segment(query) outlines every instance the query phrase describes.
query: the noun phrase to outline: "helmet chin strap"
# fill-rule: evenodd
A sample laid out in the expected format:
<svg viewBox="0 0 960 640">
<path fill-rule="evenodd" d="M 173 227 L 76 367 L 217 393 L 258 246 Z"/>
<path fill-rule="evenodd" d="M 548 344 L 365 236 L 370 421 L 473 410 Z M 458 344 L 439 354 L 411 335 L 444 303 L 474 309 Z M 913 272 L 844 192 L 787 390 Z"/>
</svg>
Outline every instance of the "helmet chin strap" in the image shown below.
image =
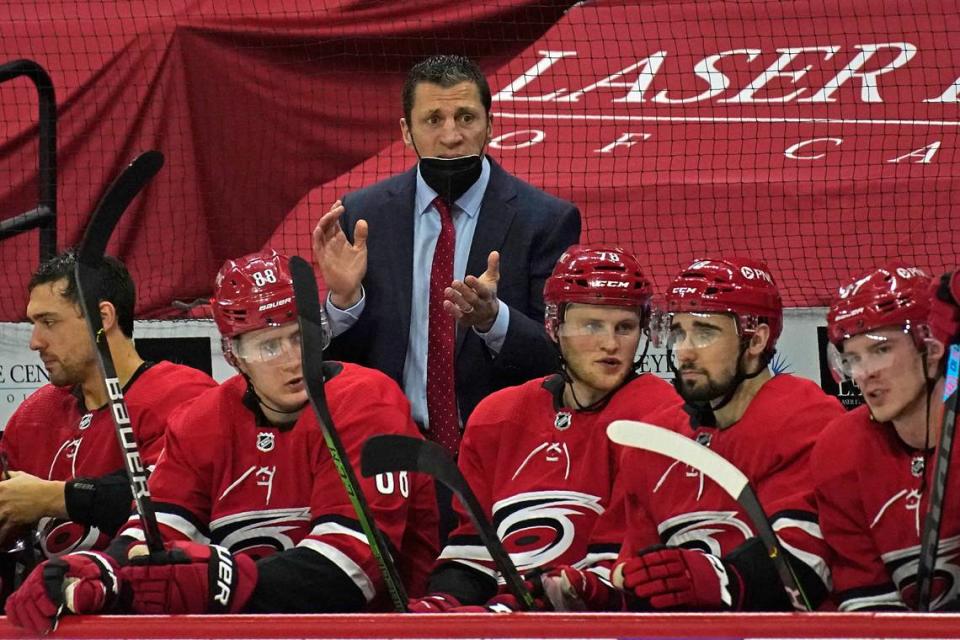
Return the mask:
<svg viewBox="0 0 960 640">
<path fill-rule="evenodd" d="M 291 410 L 285 410 L 272 406 L 261 397 L 254 390 L 254 394 L 256 397 L 258 402 L 265 407 L 270 410 L 277 413 L 286 415 L 299 413 L 305 408 L 308 403 L 308 401 L 303 402 L 298 408 Z"/>
<path fill-rule="evenodd" d="M 921 352 L 921 357 L 925 382 L 926 390 L 925 430 L 923 455 L 924 461 L 919 491 L 922 493 L 926 490 L 927 472 L 926 455 L 931 446 L 931 439 L 930 418 L 932 399 L 937 378 L 931 377 L 928 373 L 928 354 L 925 347 Z"/>
<path fill-rule="evenodd" d="M 297 408 L 290 410 L 286 410 L 275 407 L 263 399 L 257 391 L 249 375 L 241 370 L 240 372 L 244 377 L 247 383 L 248 393 L 250 393 L 259 405 L 275 413 L 283 415 L 291 415 L 300 413 L 309 403 L 309 399 L 305 401 Z"/>
<path fill-rule="evenodd" d="M 597 412 L 605 408 L 614 394 L 627 384 L 638 376 L 637 370 L 648 352 L 650 341 L 646 340 L 643 351 L 639 358 L 635 360 L 631 369 L 624 378 L 617 386 L 595 402 L 587 405 L 582 404 L 577 397 L 572 377 L 569 372 L 568 366 L 558 342 L 554 342 L 559 354 L 560 364 L 560 373 L 565 383 L 570 389 L 577 410 L 583 412 Z"/>
<path fill-rule="evenodd" d="M 730 403 L 743 383 L 760 375 L 767 367 L 772 358 L 773 352 L 764 355 L 759 368 L 753 373 L 744 372 L 742 362 L 743 357 L 749 345 L 749 340 L 743 340 L 739 348 L 735 374 L 728 385 L 726 390 L 719 400 L 715 399 L 703 401 L 687 401 L 687 404 L 698 409 L 698 413 L 711 415 L 716 411 L 721 409 Z M 668 348 L 667 359 L 669 368 L 674 374 L 673 384 L 679 395 L 683 395 L 680 371 L 673 363 L 672 355 Z"/>
<path fill-rule="evenodd" d="M 748 374 L 743 371 L 742 359 L 749 345 L 748 341 L 744 341 L 741 346 L 738 356 L 736 373 L 730 383 L 727 391 L 722 397 L 719 402 L 710 401 L 712 410 L 716 411 L 726 406 L 733 398 L 742 384 L 747 380 L 754 378 L 761 374 L 766 368 L 772 355 L 766 355 L 758 368 L 755 372 Z"/>
</svg>

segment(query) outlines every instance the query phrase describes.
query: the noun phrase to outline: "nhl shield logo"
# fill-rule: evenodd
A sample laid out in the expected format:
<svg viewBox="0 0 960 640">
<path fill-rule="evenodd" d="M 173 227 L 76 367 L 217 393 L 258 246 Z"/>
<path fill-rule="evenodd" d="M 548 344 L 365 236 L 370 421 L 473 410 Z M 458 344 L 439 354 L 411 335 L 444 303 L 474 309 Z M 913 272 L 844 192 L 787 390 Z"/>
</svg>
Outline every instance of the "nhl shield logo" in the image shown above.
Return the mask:
<svg viewBox="0 0 960 640">
<path fill-rule="evenodd" d="M 275 434 L 271 432 L 262 432 L 257 434 L 257 449 L 262 452 L 269 452 L 273 450 L 275 445 Z"/>
<path fill-rule="evenodd" d="M 695 439 L 697 443 L 707 447 L 709 447 L 712 439 L 712 435 L 708 432 L 701 431 L 696 435 Z"/>
<path fill-rule="evenodd" d="M 78 426 L 79 430 L 84 430 L 88 428 L 92 422 L 93 415 L 92 413 L 88 413 L 81 417 Z"/>
<path fill-rule="evenodd" d="M 562 431 L 567 429 L 571 426 L 572 420 L 572 414 L 567 411 L 559 411 L 555 417 L 554 425 L 556 429 Z"/>
<path fill-rule="evenodd" d="M 915 455 L 911 461 L 911 472 L 914 477 L 919 477 L 923 474 L 925 465 L 925 460 L 923 455 Z"/>
</svg>

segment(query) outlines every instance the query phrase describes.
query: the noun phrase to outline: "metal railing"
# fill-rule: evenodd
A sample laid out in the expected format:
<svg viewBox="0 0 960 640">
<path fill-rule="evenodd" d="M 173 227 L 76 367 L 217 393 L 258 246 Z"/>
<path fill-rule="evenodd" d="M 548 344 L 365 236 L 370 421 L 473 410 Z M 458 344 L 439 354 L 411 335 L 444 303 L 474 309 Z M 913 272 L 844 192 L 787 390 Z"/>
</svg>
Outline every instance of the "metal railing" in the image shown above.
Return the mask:
<svg viewBox="0 0 960 640">
<path fill-rule="evenodd" d="M 0 224 L 0 240 L 4 239 L 35 228 L 39 228 L 39 258 L 41 262 L 56 254 L 56 191 L 57 187 L 56 168 L 56 103 L 54 89 L 50 76 L 39 63 L 27 59 L 19 59 L 0 65 L 0 83 L 23 76 L 29 77 L 37 89 L 39 110 L 38 131 L 39 140 L 38 151 L 38 179 L 39 185 L 38 204 L 36 208 L 4 220 Z"/>
</svg>

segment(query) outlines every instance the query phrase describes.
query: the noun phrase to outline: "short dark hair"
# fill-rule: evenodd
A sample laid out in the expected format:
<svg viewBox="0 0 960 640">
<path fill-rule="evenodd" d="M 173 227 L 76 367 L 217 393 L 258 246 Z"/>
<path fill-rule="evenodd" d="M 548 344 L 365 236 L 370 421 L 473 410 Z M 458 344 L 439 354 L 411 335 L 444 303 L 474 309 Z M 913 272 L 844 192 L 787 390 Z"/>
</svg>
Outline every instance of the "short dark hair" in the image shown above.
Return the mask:
<svg viewBox="0 0 960 640">
<path fill-rule="evenodd" d="M 415 91 L 418 84 L 426 82 L 438 85 L 444 88 L 449 88 L 466 81 L 474 83 L 478 90 L 484 110 L 489 116 L 492 100 L 489 85 L 482 72 L 475 62 L 464 56 L 456 55 L 434 55 L 414 65 L 409 71 L 403 87 L 402 95 L 404 116 L 409 127 L 411 119 Z"/>
<path fill-rule="evenodd" d="M 136 296 L 134 283 L 127 269 L 121 261 L 111 256 L 106 256 L 97 271 L 94 294 L 98 301 L 109 301 L 116 310 L 118 325 L 125 336 L 129 338 L 133 336 L 133 325 Z M 28 292 L 40 285 L 66 280 L 66 286 L 61 295 L 75 304 L 80 304 L 79 293 L 75 277 L 76 254 L 74 249 L 70 249 L 43 262 L 32 276 L 28 285 Z"/>
</svg>

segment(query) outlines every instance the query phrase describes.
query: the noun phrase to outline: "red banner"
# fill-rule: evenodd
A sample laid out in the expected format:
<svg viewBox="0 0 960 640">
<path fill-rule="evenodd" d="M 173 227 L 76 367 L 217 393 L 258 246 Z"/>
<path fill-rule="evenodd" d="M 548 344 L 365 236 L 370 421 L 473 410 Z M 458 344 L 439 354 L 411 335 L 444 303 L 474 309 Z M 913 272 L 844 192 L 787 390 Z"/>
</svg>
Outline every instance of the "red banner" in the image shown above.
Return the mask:
<svg viewBox="0 0 960 640">
<path fill-rule="evenodd" d="M 586 3 L 573 8 L 557 25 L 495 75 L 493 155 L 516 174 L 578 204 L 584 212 L 585 240 L 612 242 L 636 251 L 651 270 L 660 290 L 684 265 L 701 256 L 737 253 L 765 258 L 778 280 L 789 306 L 827 305 L 839 281 L 896 256 L 936 272 L 955 265 L 957 252 L 960 107 L 960 9 L 956 2 L 857 2 L 661 2 L 632 5 Z M 410 165 L 398 145 L 307 196 L 273 239 L 303 253 L 308 245 L 297 240 L 344 189 L 361 186 L 386 169 Z"/>
<path fill-rule="evenodd" d="M 189 2 L 81 3 L 53 1 L 4 5 L 10 18 L 0 22 L 0 60 L 31 56 L 49 69 L 57 90 L 60 117 L 59 246 L 76 243 L 90 210 L 108 181 L 139 151 L 155 147 L 167 154 L 167 166 L 122 222 L 110 250 L 129 263 L 140 288 L 138 313 L 150 317 L 175 315 L 170 301 L 207 295 L 221 261 L 267 244 L 309 257 L 309 231 L 335 198 L 410 166 L 414 159 L 399 141 L 400 85 L 410 63 L 436 51 L 462 51 L 482 61 L 495 92 L 493 155 L 516 174 L 578 204 L 584 214 L 585 240 L 619 243 L 643 256 L 660 290 L 679 268 L 699 255 L 747 253 L 767 259 L 790 305 L 825 305 L 839 280 L 895 256 L 936 272 L 956 262 L 960 99 L 960 6 L 956 0 L 850 0 L 581 3 L 563 13 L 566 4 L 513 0 L 464 6 L 422 0 L 394 3 L 243 0 L 239 3 Z M 36 207 L 35 99 L 25 79 L 0 85 L 0 218 Z M 0 281 L 0 320 L 23 317 L 26 281 L 38 258 L 35 233 L 0 243 L 8 277 Z"/>
</svg>

